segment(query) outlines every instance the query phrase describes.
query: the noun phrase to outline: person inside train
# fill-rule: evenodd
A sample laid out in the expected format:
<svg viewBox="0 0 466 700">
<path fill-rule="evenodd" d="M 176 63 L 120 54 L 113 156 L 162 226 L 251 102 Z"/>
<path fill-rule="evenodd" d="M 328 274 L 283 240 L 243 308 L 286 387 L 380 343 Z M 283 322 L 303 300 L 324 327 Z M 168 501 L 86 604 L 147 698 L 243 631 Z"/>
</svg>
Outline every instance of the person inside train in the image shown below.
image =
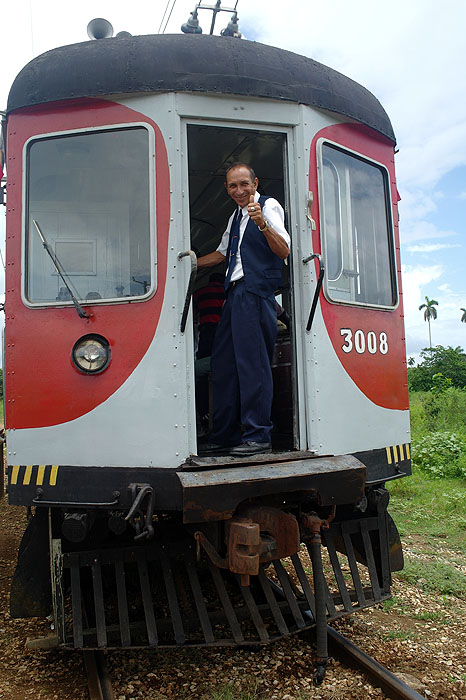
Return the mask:
<svg viewBox="0 0 466 700">
<path fill-rule="evenodd" d="M 278 200 L 257 193 L 258 179 L 249 164 L 237 162 L 226 171 L 225 188 L 236 205 L 217 249 L 198 259 L 198 268 L 213 266 L 225 261 L 226 269 L 224 285 L 226 298 L 215 337 L 211 361 L 213 392 L 213 429 L 204 453 L 213 454 L 230 454 L 237 457 L 270 452 L 272 423 L 270 418 L 273 393 L 273 383 L 270 365 L 277 333 L 277 314 L 274 293 L 282 284 L 281 272 L 283 263 L 290 253 L 290 237 L 284 226 L 284 211 Z"/>
<path fill-rule="evenodd" d="M 225 300 L 224 285 L 224 275 L 220 273 L 214 273 L 209 276 L 208 282 L 193 293 L 193 310 L 198 322 L 197 347 L 195 365 L 196 399 L 197 429 L 198 437 L 203 437 L 208 434 L 209 420 L 209 376 L 211 368 L 211 355 L 217 326 L 220 320 L 221 312 Z"/>
</svg>

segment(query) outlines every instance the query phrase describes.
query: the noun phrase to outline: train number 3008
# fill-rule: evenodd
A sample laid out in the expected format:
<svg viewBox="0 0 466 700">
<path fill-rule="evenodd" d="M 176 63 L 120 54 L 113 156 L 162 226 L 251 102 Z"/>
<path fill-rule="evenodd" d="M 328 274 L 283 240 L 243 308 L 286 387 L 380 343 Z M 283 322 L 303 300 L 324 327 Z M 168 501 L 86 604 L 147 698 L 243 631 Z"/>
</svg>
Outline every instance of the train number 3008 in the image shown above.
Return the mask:
<svg viewBox="0 0 466 700">
<path fill-rule="evenodd" d="M 344 338 L 344 343 L 341 348 L 346 354 L 354 351 L 359 354 L 363 354 L 367 351 L 371 354 L 375 354 L 378 352 L 383 355 L 387 354 L 389 349 L 387 333 L 382 331 L 378 334 L 374 331 L 369 331 L 366 333 L 362 330 L 357 330 L 353 333 L 351 329 L 345 328 L 341 328 L 340 333 Z"/>
</svg>

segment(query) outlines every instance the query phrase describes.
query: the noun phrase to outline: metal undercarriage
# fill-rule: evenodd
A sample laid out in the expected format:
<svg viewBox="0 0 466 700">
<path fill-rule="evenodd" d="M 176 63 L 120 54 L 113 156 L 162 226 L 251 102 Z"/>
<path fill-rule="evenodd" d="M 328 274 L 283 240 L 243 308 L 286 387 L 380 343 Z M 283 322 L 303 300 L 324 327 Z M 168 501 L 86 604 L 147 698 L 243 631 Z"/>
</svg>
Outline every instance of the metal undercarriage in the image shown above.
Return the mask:
<svg viewBox="0 0 466 700">
<path fill-rule="evenodd" d="M 34 520 L 24 537 L 12 586 L 11 611 L 13 618 L 47 614 L 53 608 L 58 643 L 68 648 L 97 649 L 192 646 L 259 645 L 316 626 L 318 666 L 324 668 L 327 655 L 326 622 L 389 598 L 392 571 L 403 567 L 399 536 L 387 511 L 388 493 L 380 484 L 365 488 L 365 466 L 352 456 L 313 458 L 299 453 L 291 461 L 289 453 L 277 459 L 277 455 L 247 465 L 197 459 L 176 474 L 179 490 L 177 511 L 153 509 L 160 492 L 156 483 L 131 483 L 119 486 L 120 501 L 117 509 L 108 509 L 107 503 L 96 504 L 101 509 L 90 509 L 91 503 L 70 503 L 65 467 L 62 490 L 54 492 L 63 500 L 52 507 L 48 491 L 38 497 Z M 51 564 L 38 579 L 38 567 L 46 561 L 44 542 Z M 86 522 L 82 541 L 74 539 Z M 104 490 L 98 496 L 108 502 L 108 495 Z"/>
<path fill-rule="evenodd" d="M 154 542 L 140 546 L 62 553 L 60 540 L 52 540 L 54 608 L 59 640 L 65 646 L 77 648 L 109 648 L 166 647 L 184 645 L 242 645 L 267 643 L 285 635 L 293 634 L 316 624 L 315 566 L 310 543 L 302 544 L 299 552 L 287 558 L 260 565 L 258 575 L 249 577 L 249 585 L 242 585 L 241 576 L 215 566 L 203 552 L 198 562 L 195 541 L 186 537 L 173 542 Z M 333 524 L 322 533 L 325 612 L 328 621 L 389 598 L 391 577 L 386 510 L 375 517 L 365 517 Z M 365 560 L 367 567 L 357 561 Z"/>
</svg>

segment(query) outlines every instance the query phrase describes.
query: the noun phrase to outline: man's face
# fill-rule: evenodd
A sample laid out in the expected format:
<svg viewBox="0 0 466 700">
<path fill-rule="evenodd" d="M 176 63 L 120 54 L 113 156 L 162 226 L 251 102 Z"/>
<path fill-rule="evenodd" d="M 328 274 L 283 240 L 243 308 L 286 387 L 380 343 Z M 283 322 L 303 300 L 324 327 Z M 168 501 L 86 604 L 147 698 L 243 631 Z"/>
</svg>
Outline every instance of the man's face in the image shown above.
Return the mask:
<svg viewBox="0 0 466 700">
<path fill-rule="evenodd" d="M 253 181 L 249 170 L 243 166 L 239 166 L 234 168 L 227 173 L 225 186 L 229 195 L 241 208 L 248 204 L 250 196 L 255 194 L 259 180 L 256 177 Z"/>
</svg>

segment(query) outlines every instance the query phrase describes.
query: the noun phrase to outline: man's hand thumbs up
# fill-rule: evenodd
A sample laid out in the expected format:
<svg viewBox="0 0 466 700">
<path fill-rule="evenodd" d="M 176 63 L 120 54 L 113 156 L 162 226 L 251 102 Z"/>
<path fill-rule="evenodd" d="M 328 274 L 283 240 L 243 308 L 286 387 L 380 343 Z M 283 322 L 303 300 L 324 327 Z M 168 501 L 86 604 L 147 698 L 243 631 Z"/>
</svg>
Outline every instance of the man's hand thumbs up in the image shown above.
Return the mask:
<svg viewBox="0 0 466 700">
<path fill-rule="evenodd" d="M 263 219 L 261 207 L 259 203 L 254 201 L 254 196 L 250 195 L 248 207 L 248 213 L 251 219 L 258 225 L 262 222 L 263 226 Z"/>
</svg>

